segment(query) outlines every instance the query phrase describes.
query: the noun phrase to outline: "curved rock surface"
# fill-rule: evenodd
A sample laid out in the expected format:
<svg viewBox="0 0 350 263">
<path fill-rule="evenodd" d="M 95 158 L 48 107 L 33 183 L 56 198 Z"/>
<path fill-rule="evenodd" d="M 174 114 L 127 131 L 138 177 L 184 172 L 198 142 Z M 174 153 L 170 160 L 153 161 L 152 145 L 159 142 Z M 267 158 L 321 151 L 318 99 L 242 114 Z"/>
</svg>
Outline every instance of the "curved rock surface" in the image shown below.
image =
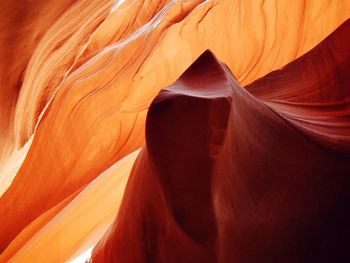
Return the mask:
<svg viewBox="0 0 350 263">
<path fill-rule="evenodd" d="M 350 257 L 348 250 L 350 240 L 349 223 L 350 151 L 350 50 L 347 45 L 350 34 L 350 21 L 347 21 L 329 37 L 308 53 L 280 70 L 273 72 L 243 89 L 226 66 L 216 60 L 210 52 L 204 53 L 175 83 L 159 93 L 151 105 L 148 113 L 146 127 L 146 145 L 136 161 L 127 185 L 120 210 L 113 226 L 94 250 L 91 262 L 318 262 L 343 262 Z"/>
<path fill-rule="evenodd" d="M 17 1 L 3 0 L 0 4 L 0 148 L 0 261 L 58 262 L 67 261 L 95 244 L 112 222 L 122 195 L 135 155 L 127 156 L 145 144 L 144 131 L 146 116 L 149 105 L 160 90 L 173 83 L 208 48 L 230 68 L 242 85 L 250 83 L 305 54 L 349 18 L 350 4 L 348 0 L 293 1 L 179 0 L 111 0 Z M 323 113 L 312 107 L 293 107 L 294 101 L 283 103 L 289 93 L 281 80 L 284 76 L 273 73 L 275 91 L 271 90 L 275 97 L 279 80 L 284 94 L 277 102 L 270 100 L 265 92 L 256 90 L 255 84 L 246 87 L 262 101 L 290 123 L 310 141 L 346 158 L 348 152 L 346 102 L 340 103 L 338 99 L 348 95 L 344 92 L 332 102 L 334 106 L 331 110 L 325 100 Z M 345 44 L 336 47 L 343 50 L 334 59 L 331 54 L 323 56 L 322 64 L 329 65 L 347 61 Z M 334 69 L 328 71 L 321 67 L 316 70 L 327 76 L 323 81 L 333 80 Z M 293 81 L 304 69 L 295 65 Z M 307 67 L 317 83 L 317 74 L 311 70 L 313 61 Z M 57 236 L 57 247 L 48 245 Z M 91 208 L 101 212 L 91 216 Z M 270 85 L 264 81 L 257 86 Z M 346 74 L 337 82 L 344 81 Z M 71 226 L 78 226 L 73 232 Z"/>
</svg>

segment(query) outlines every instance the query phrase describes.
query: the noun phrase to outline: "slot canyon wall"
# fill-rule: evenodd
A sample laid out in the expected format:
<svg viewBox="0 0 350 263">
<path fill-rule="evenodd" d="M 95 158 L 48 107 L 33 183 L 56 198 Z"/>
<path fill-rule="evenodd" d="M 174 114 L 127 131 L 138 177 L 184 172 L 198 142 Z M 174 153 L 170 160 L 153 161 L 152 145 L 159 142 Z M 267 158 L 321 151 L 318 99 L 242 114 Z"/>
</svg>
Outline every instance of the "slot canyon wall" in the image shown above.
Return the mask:
<svg viewBox="0 0 350 263">
<path fill-rule="evenodd" d="M 63 0 L 11 1 L 3 0 L 0 6 L 0 262 L 68 262 L 93 247 L 91 262 L 289 262 L 341 262 L 347 258 L 349 197 L 348 190 L 350 167 L 350 2 L 346 0 L 292 1 L 182 0 Z"/>
</svg>

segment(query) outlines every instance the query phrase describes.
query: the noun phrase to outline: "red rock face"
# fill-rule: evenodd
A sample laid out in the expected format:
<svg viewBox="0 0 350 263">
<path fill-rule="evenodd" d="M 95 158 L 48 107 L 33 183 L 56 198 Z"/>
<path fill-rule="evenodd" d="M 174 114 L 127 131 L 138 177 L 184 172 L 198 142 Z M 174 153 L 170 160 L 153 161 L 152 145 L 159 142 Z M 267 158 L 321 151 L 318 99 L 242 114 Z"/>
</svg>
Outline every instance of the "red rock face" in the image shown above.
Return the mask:
<svg viewBox="0 0 350 263">
<path fill-rule="evenodd" d="M 147 116 L 146 129 L 146 145 L 140 154 L 133 168 L 116 221 L 95 249 L 92 258 L 93 262 L 263 262 L 345 262 L 349 259 L 348 248 L 350 241 L 350 194 L 349 190 L 350 158 L 350 50 L 348 46 L 350 31 L 349 19 L 320 44 L 300 58 L 281 69 L 273 72 L 247 86 L 242 88 L 228 68 L 207 51 L 172 85 L 160 92 L 151 105 Z"/>
<path fill-rule="evenodd" d="M 319 250 L 329 251 L 333 261 L 348 258 L 342 254 L 346 235 L 346 197 L 347 181 L 343 174 L 348 173 L 349 145 L 349 21 L 311 52 L 307 53 L 349 18 L 350 0 L 289 1 L 271 0 L 82 0 L 1 0 L 0 7 L 0 262 L 68 262 L 88 250 L 87 256 L 112 224 L 116 222 L 95 251 L 94 261 L 129 261 L 133 255 L 137 260 L 162 261 L 259 261 L 314 260 L 318 254 L 321 259 L 328 260 Z M 128 179 L 141 146 L 143 150 L 137 162 L 119 215 L 115 221 Z M 187 70 L 208 48 L 229 70 L 208 53 Z M 167 88 L 155 100 L 149 113 L 148 108 L 160 90 Z"/>
</svg>

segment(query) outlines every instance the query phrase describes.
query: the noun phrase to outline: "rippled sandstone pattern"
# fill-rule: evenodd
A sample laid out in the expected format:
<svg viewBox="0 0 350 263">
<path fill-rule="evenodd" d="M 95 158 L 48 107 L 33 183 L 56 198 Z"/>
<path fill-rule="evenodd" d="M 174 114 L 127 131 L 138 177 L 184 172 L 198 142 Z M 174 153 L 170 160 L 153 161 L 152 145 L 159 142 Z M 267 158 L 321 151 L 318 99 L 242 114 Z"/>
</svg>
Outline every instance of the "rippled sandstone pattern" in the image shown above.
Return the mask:
<svg viewBox="0 0 350 263">
<path fill-rule="evenodd" d="M 0 142 L 0 240 L 1 262 L 11 258 L 15 261 L 65 261 L 96 243 L 115 216 L 132 161 L 131 157 L 127 159 L 124 170 L 118 171 L 109 168 L 124 157 L 144 144 L 144 125 L 148 106 L 159 90 L 173 83 L 202 52 L 209 48 L 227 65 L 242 84 L 247 84 L 268 73 L 283 66 L 311 49 L 349 17 L 350 3 L 346 1 L 243 1 L 220 0 L 214 1 L 104 1 L 73 0 L 67 1 L 2 1 L 0 5 L 0 69 Z M 56 248 L 47 245 L 55 233 L 60 233 Z M 93 195 L 108 182 L 115 187 L 105 188 L 105 195 Z M 100 208 L 101 213 L 90 217 L 86 211 Z M 294 122 L 299 122 L 304 113 L 294 112 Z M 69 231 L 69 224 L 85 226 L 74 231 Z M 287 106 L 281 105 L 279 114 L 288 114 Z M 322 131 L 317 138 L 322 141 Z M 110 200 L 114 205 L 106 205 Z"/>
<path fill-rule="evenodd" d="M 350 49 L 347 44 L 350 36 L 350 19 L 314 49 L 279 71 L 275 71 L 247 86 L 247 90 L 242 88 L 225 65 L 219 63 L 209 51 L 205 53 L 172 85 L 159 93 L 151 105 L 148 113 L 146 127 L 146 145 L 137 159 L 130 177 L 116 221 L 94 250 L 92 262 L 279 262 L 343 262 L 349 258 L 348 247 L 350 240 L 349 224 L 350 150 Z"/>
</svg>

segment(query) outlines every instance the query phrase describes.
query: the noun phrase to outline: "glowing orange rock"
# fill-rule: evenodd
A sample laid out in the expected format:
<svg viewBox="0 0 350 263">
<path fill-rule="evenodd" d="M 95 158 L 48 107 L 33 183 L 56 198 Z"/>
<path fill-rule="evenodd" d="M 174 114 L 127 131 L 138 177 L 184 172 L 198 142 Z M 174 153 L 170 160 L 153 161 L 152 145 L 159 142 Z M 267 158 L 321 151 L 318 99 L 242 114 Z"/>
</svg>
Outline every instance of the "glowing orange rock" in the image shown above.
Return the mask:
<svg viewBox="0 0 350 263">
<path fill-rule="evenodd" d="M 17 262 L 64 262 L 78 255 L 88 248 L 94 245 L 101 237 L 113 221 L 119 207 L 119 203 L 133 163 L 138 153 L 134 152 L 118 162 L 105 171 L 83 189 L 73 194 L 67 199 L 62 201 L 56 206 L 40 216 L 23 230 L 0 256 L 0 262 L 6 262 L 10 260 Z"/>
<path fill-rule="evenodd" d="M 144 125 L 148 106 L 159 90 L 174 82 L 203 51 L 209 48 L 226 63 L 242 83 L 246 84 L 273 70 L 281 67 L 308 51 L 349 17 L 350 1 L 299 1 L 283 2 L 275 0 L 263 1 L 237 1 L 227 0 L 205 1 L 150 1 L 97 1 L 79 0 L 75 1 L 48 1 L 27 5 L 20 2 L 2 1 L 0 25 L 2 32 L 0 46 L 0 71 L 10 73 L 1 75 L 0 104 L 0 182 L 6 182 L 0 186 L 1 197 L 0 202 L 0 250 L 5 252 L 8 245 L 30 225 L 54 211 L 65 209 L 62 203 L 78 193 L 113 164 L 144 144 Z M 20 15 L 22 9 L 31 16 L 25 17 Z M 33 236 L 41 230 L 31 232 Z M 53 220 L 47 217 L 47 224 Z"/>
<path fill-rule="evenodd" d="M 250 262 L 341 262 L 348 258 L 350 203 L 349 185 L 350 157 L 350 51 L 348 44 L 350 36 L 350 19 L 328 38 L 311 51 L 282 69 L 271 73 L 248 86 L 247 91 L 241 88 L 226 66 L 218 63 L 210 52 L 204 53 L 173 85 L 161 91 L 150 106 L 146 127 L 146 146 L 138 157 L 126 188 L 121 207 L 113 227 L 105 235 L 93 252 L 92 262 Z"/>
</svg>

